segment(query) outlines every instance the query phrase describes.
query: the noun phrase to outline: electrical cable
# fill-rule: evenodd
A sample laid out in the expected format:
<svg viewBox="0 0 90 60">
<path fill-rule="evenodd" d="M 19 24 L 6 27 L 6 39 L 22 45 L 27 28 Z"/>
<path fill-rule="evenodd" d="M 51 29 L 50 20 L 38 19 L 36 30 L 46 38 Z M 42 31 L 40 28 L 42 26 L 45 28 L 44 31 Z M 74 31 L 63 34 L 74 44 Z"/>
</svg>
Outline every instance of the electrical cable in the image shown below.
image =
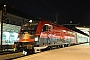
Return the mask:
<svg viewBox="0 0 90 60">
<path fill-rule="evenodd" d="M 53 7 L 49 4 L 43 0 L 40 0 L 47 5 L 58 13 L 58 11 Z"/>
<path fill-rule="evenodd" d="M 34 9 L 45 14 L 49 16 L 51 16 L 51 15 L 41 11 L 41 10 L 35 8 L 19 0 L 16 0 L 19 2 L 27 6 L 29 6 L 29 7 Z"/>
</svg>

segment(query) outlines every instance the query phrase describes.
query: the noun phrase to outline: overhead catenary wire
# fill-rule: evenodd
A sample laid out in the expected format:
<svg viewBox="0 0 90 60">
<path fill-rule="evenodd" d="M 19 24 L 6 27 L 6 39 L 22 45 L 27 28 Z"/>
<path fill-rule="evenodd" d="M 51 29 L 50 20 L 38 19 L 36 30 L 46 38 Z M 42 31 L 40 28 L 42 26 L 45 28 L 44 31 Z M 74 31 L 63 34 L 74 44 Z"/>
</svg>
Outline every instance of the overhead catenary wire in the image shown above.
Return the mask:
<svg viewBox="0 0 90 60">
<path fill-rule="evenodd" d="M 51 16 L 51 15 L 41 11 L 41 10 L 35 8 L 19 0 L 16 0 L 19 2 L 29 7 L 34 9 L 47 15 L 47 16 Z"/>
<path fill-rule="evenodd" d="M 56 11 L 57 14 L 59 12 L 53 7 L 49 4 L 43 0 L 40 0 L 51 8 Z"/>
<path fill-rule="evenodd" d="M 54 23 L 58 24 L 58 11 L 53 7 L 49 4 L 43 0 L 40 0 L 47 5 L 55 11 L 57 12 L 55 14 L 56 18 L 56 22 Z"/>
</svg>

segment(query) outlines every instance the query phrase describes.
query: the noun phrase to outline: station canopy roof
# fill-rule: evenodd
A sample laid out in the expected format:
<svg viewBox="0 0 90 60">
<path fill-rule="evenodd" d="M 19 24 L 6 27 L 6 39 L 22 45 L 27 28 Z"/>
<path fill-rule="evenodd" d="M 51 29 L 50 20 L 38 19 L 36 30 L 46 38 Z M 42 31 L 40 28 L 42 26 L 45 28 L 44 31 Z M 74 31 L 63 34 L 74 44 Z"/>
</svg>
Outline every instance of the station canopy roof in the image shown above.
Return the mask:
<svg viewBox="0 0 90 60">
<path fill-rule="evenodd" d="M 89 35 L 89 28 L 87 27 L 75 27 L 78 29 Z"/>
<path fill-rule="evenodd" d="M 74 31 L 84 35 L 89 36 L 89 32 L 88 34 L 89 29 L 87 28 L 82 27 L 82 28 L 74 25 L 70 26 L 66 26 L 68 25 L 64 26 Z"/>
</svg>

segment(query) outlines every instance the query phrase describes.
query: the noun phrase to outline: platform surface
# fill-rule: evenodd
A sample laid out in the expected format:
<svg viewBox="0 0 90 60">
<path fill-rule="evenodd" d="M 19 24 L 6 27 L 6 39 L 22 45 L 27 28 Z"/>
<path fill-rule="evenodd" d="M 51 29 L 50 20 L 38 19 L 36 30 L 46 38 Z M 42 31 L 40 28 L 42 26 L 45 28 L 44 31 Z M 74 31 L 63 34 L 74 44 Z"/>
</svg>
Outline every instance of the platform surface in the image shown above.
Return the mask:
<svg viewBox="0 0 90 60">
<path fill-rule="evenodd" d="M 90 47 L 88 43 L 84 44 L 82 44 L 68 47 L 56 49 L 43 52 L 31 55 L 30 55 L 23 57 L 15 59 L 12 60 L 90 60 Z"/>
</svg>

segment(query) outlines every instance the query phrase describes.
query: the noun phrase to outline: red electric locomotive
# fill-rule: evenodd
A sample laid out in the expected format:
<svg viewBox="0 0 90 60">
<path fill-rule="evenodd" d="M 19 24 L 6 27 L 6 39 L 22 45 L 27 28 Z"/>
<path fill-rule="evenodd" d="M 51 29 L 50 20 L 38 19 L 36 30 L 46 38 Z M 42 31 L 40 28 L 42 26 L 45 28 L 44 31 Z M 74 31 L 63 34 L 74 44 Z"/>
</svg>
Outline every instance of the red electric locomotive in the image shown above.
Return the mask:
<svg viewBox="0 0 90 60">
<path fill-rule="evenodd" d="M 72 44 L 75 44 L 76 42 L 76 36 L 75 32 L 63 26 L 56 24 L 49 22 L 51 21 L 43 20 L 38 21 L 32 20 L 31 20 L 28 22 L 23 24 L 21 27 L 18 37 L 18 42 L 15 42 L 14 46 L 15 45 L 14 49 L 15 47 L 15 50 L 21 51 L 25 50 L 24 51 L 26 50 L 30 52 L 39 52 L 43 49 L 50 49 L 62 47 L 69 46 Z"/>
</svg>

